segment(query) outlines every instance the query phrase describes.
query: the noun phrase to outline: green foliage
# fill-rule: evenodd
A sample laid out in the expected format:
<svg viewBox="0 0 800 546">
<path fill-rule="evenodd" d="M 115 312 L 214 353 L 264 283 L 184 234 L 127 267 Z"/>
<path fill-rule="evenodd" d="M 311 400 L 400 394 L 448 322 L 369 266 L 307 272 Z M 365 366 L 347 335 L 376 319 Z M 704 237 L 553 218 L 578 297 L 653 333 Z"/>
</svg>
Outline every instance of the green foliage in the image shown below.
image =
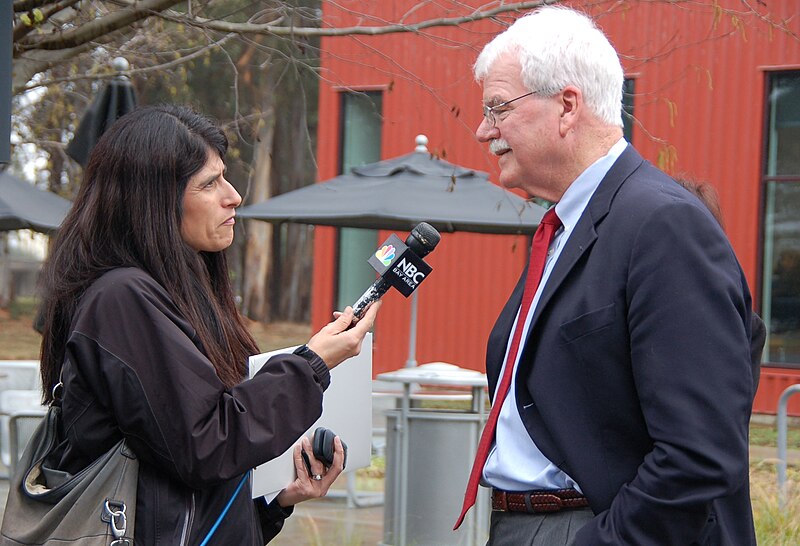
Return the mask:
<svg viewBox="0 0 800 546">
<path fill-rule="evenodd" d="M 750 428 L 750 444 L 760 446 L 777 446 L 777 429 L 775 425 L 771 425 L 751 423 Z M 789 426 L 787 432 L 787 449 L 800 449 L 800 427 L 796 426 Z"/>
<path fill-rule="evenodd" d="M 372 492 L 384 490 L 384 483 L 386 468 L 386 464 L 385 457 L 381 456 L 373 456 L 369 467 L 358 469 L 356 472 L 356 488 L 360 491 L 370 491 Z"/>
<path fill-rule="evenodd" d="M 757 542 L 761 546 L 784 546 L 800 544 L 800 468 L 790 466 L 787 473 L 787 486 L 784 506 L 780 507 L 775 467 L 767 462 L 761 462 L 751 467 L 751 495 Z"/>
</svg>

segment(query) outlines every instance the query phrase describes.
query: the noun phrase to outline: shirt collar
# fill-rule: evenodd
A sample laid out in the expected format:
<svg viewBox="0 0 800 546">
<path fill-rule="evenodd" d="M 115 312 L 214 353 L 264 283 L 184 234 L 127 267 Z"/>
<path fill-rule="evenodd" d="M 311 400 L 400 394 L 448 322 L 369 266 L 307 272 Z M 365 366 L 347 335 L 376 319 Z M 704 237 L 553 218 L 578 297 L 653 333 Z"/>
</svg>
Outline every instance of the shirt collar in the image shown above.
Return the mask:
<svg viewBox="0 0 800 546">
<path fill-rule="evenodd" d="M 628 145 L 623 137 L 610 148 L 607 154 L 598 159 L 578 176 L 573 183 L 569 186 L 556 206 L 556 212 L 563 225 L 566 232 L 570 232 L 574 228 L 595 191 L 604 177 Z"/>
</svg>

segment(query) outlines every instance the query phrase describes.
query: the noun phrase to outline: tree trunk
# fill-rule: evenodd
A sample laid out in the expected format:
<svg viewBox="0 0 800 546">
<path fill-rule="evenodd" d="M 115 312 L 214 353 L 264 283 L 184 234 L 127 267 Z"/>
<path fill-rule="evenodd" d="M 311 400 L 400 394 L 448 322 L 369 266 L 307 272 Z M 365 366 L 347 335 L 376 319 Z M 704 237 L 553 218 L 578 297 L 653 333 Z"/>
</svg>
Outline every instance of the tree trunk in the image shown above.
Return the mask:
<svg viewBox="0 0 800 546">
<path fill-rule="evenodd" d="M 272 260 L 272 224 L 257 220 L 248 220 L 245 253 L 245 267 L 243 273 L 243 300 L 242 313 L 252 319 L 267 323 L 270 319 L 269 282 Z M 265 201 L 272 193 L 272 151 L 274 136 L 274 110 L 273 93 L 264 90 L 262 102 L 262 118 L 259 124 L 254 150 L 253 169 L 250 191 L 250 203 Z"/>
<path fill-rule="evenodd" d="M 306 226 L 290 226 L 295 229 L 289 230 L 287 241 L 288 251 L 288 274 L 284 277 L 289 288 L 284 305 L 285 312 L 288 320 L 296 322 L 304 322 L 309 320 L 311 285 L 311 259 L 313 252 L 313 246 L 309 242 L 309 234 L 310 228 Z"/>
</svg>

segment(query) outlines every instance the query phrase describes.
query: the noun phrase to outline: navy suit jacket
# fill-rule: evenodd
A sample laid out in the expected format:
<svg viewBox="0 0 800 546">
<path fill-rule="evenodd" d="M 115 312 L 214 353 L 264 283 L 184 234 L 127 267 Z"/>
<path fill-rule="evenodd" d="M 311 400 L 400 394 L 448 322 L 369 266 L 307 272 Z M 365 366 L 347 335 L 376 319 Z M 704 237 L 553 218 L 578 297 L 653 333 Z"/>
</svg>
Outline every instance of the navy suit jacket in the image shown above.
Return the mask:
<svg viewBox="0 0 800 546">
<path fill-rule="evenodd" d="M 748 428 L 753 392 L 750 358 L 751 302 L 746 280 L 726 236 L 703 204 L 629 146 L 602 180 L 561 253 L 538 303 L 516 377 L 517 407 L 530 436 L 545 455 L 579 483 L 596 517 L 579 532 L 576 544 L 587 546 L 725 544 L 745 546 L 755 543 L 749 493 Z M 487 369 L 491 394 L 496 386 L 510 330 L 521 301 L 524 272 L 491 333 L 487 351 Z"/>
</svg>

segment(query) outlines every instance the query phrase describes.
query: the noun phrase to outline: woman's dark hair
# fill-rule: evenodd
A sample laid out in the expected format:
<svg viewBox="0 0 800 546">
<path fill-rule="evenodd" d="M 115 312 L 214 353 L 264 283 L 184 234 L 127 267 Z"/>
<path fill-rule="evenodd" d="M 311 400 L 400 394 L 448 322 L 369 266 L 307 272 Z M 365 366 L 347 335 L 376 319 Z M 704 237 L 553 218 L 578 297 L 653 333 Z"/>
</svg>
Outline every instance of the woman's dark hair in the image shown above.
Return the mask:
<svg viewBox="0 0 800 546">
<path fill-rule="evenodd" d="M 164 287 L 196 332 L 221 381 L 227 386 L 233 386 L 246 375 L 248 356 L 258 351 L 255 343 L 236 308 L 224 252 L 195 252 L 181 238 L 182 200 L 188 180 L 206 164 L 210 154 L 216 153 L 224 160 L 228 143 L 224 133 L 207 118 L 186 107 L 164 105 L 141 108 L 117 120 L 99 140 L 90 157 L 81 188 L 70 212 L 60 227 L 53 249 L 40 277 L 43 306 L 43 339 L 41 351 L 41 369 L 44 401 L 52 401 L 52 387 L 58 383 L 73 315 L 82 295 L 95 280 L 111 269 L 136 266 L 146 272 Z"/>
<path fill-rule="evenodd" d="M 688 177 L 675 178 L 679 184 L 692 193 L 705 205 L 723 229 L 724 229 L 724 223 L 717 192 L 713 186 L 708 183 L 702 182 L 698 182 Z"/>
</svg>

